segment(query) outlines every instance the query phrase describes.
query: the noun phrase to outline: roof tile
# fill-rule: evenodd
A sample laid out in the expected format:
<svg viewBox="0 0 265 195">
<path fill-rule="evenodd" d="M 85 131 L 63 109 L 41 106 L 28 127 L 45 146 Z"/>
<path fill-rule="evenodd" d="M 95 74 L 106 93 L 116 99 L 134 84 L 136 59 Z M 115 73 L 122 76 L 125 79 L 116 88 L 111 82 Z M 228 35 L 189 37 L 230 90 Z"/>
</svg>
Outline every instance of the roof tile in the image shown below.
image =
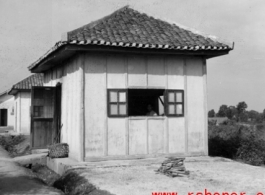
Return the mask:
<svg viewBox="0 0 265 195">
<path fill-rule="evenodd" d="M 82 27 L 72 31 L 68 32 L 68 40 L 71 41 L 77 40 L 78 41 L 94 40 L 114 43 L 119 42 L 123 42 L 124 44 L 129 43 L 143 44 L 156 45 L 168 45 L 171 47 L 183 46 L 181 47 L 190 46 L 210 46 L 223 47 L 227 45 L 203 36 L 192 32 L 188 30 L 181 28 L 175 24 L 171 24 L 167 22 L 151 17 L 145 14 L 141 13 L 126 6 L 127 7 L 118 10 L 112 14 L 101 19 L 88 24 Z"/>
<path fill-rule="evenodd" d="M 29 90 L 33 87 L 31 86 L 43 86 L 44 77 L 43 74 L 39 73 L 41 74 L 34 74 L 19 82 L 14 85 L 13 86 L 11 90 L 13 89 L 20 90 Z"/>
</svg>

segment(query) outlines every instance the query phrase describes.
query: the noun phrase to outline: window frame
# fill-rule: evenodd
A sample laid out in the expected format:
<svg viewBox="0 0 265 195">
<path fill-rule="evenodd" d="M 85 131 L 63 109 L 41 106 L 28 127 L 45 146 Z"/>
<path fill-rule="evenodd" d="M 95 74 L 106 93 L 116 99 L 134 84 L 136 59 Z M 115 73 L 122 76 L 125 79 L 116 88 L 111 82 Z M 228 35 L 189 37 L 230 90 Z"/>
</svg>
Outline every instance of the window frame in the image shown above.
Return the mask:
<svg viewBox="0 0 265 195">
<path fill-rule="evenodd" d="M 164 107 L 165 111 L 165 115 L 169 117 L 184 117 L 185 112 L 184 101 L 184 90 L 177 90 L 171 89 L 169 90 L 165 90 L 165 94 L 164 96 L 166 100 L 165 102 L 164 100 L 165 105 Z M 176 107 L 176 105 L 182 105 L 182 114 L 177 114 Z M 177 96 L 176 94 L 180 92 L 182 95 L 182 102 L 177 102 Z M 169 93 L 173 93 L 172 92 L 174 93 L 174 102 L 169 102 Z M 170 114 L 169 111 L 169 105 L 175 105 L 174 108 L 174 114 Z"/>
<path fill-rule="evenodd" d="M 108 117 L 113 118 L 129 117 L 128 116 L 128 89 L 107 89 L 107 111 Z M 110 96 L 111 92 L 116 92 L 118 94 L 117 97 L 117 102 L 115 103 L 111 103 L 110 100 Z M 111 106 L 112 104 L 116 104 L 118 108 L 118 113 L 115 115 L 111 114 Z M 124 102 L 119 102 L 119 92 L 125 92 L 126 101 Z M 120 112 L 119 105 L 125 105 L 126 109 L 126 114 L 119 114 Z"/>
</svg>

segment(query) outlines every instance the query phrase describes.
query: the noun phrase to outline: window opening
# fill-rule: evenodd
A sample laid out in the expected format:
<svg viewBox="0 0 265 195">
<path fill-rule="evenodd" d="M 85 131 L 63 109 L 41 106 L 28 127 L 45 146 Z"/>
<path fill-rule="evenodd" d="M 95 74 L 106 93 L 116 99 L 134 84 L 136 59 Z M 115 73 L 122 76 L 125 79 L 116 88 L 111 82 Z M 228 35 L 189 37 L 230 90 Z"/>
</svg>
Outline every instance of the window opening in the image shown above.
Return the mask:
<svg viewBox="0 0 265 195">
<path fill-rule="evenodd" d="M 128 104 L 129 102 L 128 108 L 129 116 L 163 116 L 164 114 L 164 94 L 165 90 L 163 89 L 129 89 L 128 92 Z M 150 111 L 148 110 L 150 106 L 151 106 L 153 113 L 156 113 L 153 115 L 149 115 Z"/>
<path fill-rule="evenodd" d="M 184 116 L 184 90 L 175 90 L 153 89 L 108 89 L 108 117 L 115 117 L 138 116 L 172 116 L 179 117 Z"/>
</svg>

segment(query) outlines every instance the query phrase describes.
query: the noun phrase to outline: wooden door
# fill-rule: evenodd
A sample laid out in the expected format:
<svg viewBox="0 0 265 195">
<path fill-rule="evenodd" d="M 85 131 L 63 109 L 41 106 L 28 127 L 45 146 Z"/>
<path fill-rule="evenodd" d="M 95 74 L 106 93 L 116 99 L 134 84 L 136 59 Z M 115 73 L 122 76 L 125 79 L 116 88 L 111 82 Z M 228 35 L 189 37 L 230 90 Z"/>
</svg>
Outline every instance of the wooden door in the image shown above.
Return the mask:
<svg viewBox="0 0 265 195">
<path fill-rule="evenodd" d="M 31 142 L 32 148 L 47 148 L 48 145 L 52 144 L 54 138 L 56 134 L 55 113 L 55 100 L 56 88 L 54 87 L 32 87 L 31 100 Z"/>
</svg>

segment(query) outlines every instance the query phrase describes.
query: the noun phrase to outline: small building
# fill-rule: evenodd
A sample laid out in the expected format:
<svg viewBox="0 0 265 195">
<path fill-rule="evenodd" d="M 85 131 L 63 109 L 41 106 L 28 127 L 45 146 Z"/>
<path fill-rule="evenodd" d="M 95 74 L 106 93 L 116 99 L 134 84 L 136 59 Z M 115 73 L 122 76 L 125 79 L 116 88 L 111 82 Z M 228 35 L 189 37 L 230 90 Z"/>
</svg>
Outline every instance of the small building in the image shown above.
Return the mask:
<svg viewBox="0 0 265 195">
<path fill-rule="evenodd" d="M 7 94 L 6 90 L 5 92 L 1 93 L 0 96 L 0 128 L 4 130 L 13 130 L 14 128 L 14 100 L 13 96 Z"/>
<path fill-rule="evenodd" d="M 12 86 L 12 88 L 8 91 L 8 95 L 12 96 L 13 94 L 14 102 L 15 117 L 14 122 L 14 128 L 17 133 L 24 134 L 30 134 L 30 129 L 31 117 L 31 90 L 32 86 L 43 86 L 43 74 L 33 74 Z"/>
<path fill-rule="evenodd" d="M 185 156 L 208 155 L 207 111 L 206 60 L 210 58 L 228 54 L 232 47 L 215 39 L 204 36 L 178 26 L 149 16 L 127 6 L 118 10 L 110 15 L 64 34 L 59 42 L 43 56 L 28 68 L 32 73 L 44 73 L 44 87 L 33 88 L 32 103 L 34 111 L 32 117 L 32 140 L 33 148 L 47 147 L 56 137 L 60 136 L 60 142 L 65 142 L 69 144 L 70 151 L 69 157 L 81 161 L 153 157 L 159 155 L 174 155 Z M 150 116 L 145 115 L 150 104 L 157 115 Z"/>
</svg>

